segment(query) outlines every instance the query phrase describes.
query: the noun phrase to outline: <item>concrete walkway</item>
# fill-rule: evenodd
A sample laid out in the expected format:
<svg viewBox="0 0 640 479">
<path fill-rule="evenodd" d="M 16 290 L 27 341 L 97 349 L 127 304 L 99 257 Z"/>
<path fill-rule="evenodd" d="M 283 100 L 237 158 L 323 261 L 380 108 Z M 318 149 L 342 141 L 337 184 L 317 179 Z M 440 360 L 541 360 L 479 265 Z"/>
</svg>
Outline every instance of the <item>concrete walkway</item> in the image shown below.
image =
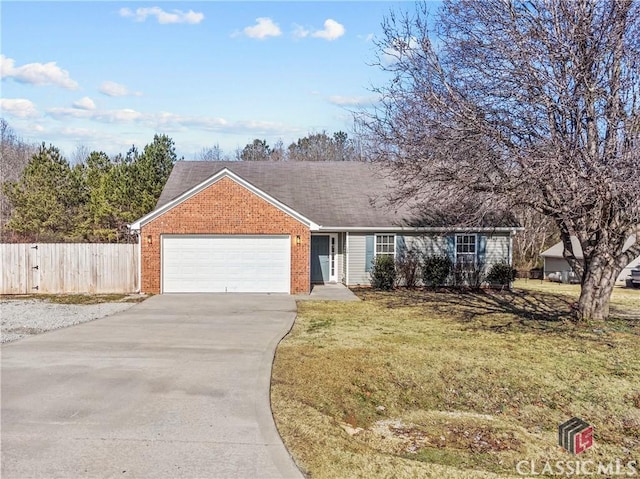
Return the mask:
<svg viewBox="0 0 640 479">
<path fill-rule="evenodd" d="M 35 477 L 172 478 L 303 478 L 282 443 L 271 416 L 269 397 L 270 371 L 276 345 L 292 326 L 296 314 L 294 297 L 285 295 L 170 295 L 156 296 L 124 312 L 110 317 L 8 344 L 2 346 L 1 478 L 5 479 Z"/>
<path fill-rule="evenodd" d="M 326 284 L 313 284 L 311 293 L 307 295 L 296 295 L 295 300 L 320 300 L 343 301 L 360 301 L 360 299 L 349 289 L 341 283 L 335 283 L 333 284 L 330 283 Z"/>
</svg>

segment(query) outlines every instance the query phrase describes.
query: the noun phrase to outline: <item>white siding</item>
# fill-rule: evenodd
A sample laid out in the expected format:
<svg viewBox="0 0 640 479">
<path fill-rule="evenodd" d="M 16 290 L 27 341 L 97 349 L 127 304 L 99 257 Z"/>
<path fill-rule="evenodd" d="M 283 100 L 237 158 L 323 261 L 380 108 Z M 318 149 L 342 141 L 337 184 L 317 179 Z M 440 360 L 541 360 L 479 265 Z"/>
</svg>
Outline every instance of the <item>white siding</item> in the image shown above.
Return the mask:
<svg viewBox="0 0 640 479">
<path fill-rule="evenodd" d="M 407 249 L 412 247 L 417 249 L 422 253 L 429 255 L 446 256 L 448 255 L 447 246 L 447 240 L 445 236 L 429 235 L 404 235 Z"/>
<path fill-rule="evenodd" d="M 349 233 L 348 249 L 349 285 L 370 285 L 369 273 L 365 271 L 366 245 L 366 236 L 374 233 Z M 413 248 L 419 250 L 421 254 L 448 256 L 448 241 L 446 235 L 427 235 L 405 234 L 397 233 L 404 237 L 407 250 Z M 505 235 L 486 235 L 485 266 L 487 272 L 494 263 L 509 261 L 509 234 Z"/>
<path fill-rule="evenodd" d="M 349 285 L 370 285 L 370 279 L 369 272 L 365 272 L 366 252 L 366 234 L 353 233 L 349 233 L 347 252 L 348 257 L 349 281 Z"/>
<path fill-rule="evenodd" d="M 510 245 L 509 236 L 497 235 L 487 236 L 485 256 L 485 271 L 488 272 L 493 264 L 502 262 L 509 263 L 509 247 Z"/>
</svg>

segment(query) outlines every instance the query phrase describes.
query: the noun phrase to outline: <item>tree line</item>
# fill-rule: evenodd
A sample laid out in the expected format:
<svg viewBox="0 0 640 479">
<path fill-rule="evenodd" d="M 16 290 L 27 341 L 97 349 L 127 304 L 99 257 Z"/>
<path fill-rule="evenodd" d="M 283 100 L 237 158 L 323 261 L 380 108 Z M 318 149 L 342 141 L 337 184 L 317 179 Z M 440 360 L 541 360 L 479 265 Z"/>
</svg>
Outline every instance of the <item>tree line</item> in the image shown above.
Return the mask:
<svg viewBox="0 0 640 479">
<path fill-rule="evenodd" d="M 18 177 L 3 182 L 2 189 L 5 204 L 3 210 L 3 241 L 64 242 L 122 242 L 131 241 L 127 225 L 153 209 L 177 158 L 173 140 L 165 135 L 155 135 L 152 142 L 140 151 L 134 146 L 125 154 L 111 156 L 99 151 L 91 151 L 84 160 L 73 165 L 63 156 L 57 147 L 43 144 L 33 149 L 33 154 Z"/>
<path fill-rule="evenodd" d="M 196 156 L 195 160 L 206 161 L 335 161 L 366 161 L 357 139 L 350 138 L 346 132 L 339 131 L 329 135 L 324 131 L 319 133 L 311 133 L 285 147 L 283 141 L 279 139 L 274 145 L 269 145 L 266 140 L 257 138 L 243 147 L 237 149 L 230 155 L 225 154 L 219 145 L 202 149 Z"/>
<path fill-rule="evenodd" d="M 177 160 L 173 140 L 164 135 L 156 135 L 151 143 L 140 152 L 135 146 L 125 153 L 112 156 L 80 146 L 72 154 L 69 162 L 55 146 L 28 144 L 20 139 L 4 120 L 0 118 L 0 148 L 3 185 L 0 189 L 0 230 L 3 242 L 40 241 L 120 242 L 134 240 L 128 235 L 127 225 L 152 210 L 155 206 L 173 164 Z M 265 140 L 255 139 L 229 157 L 218 145 L 200 150 L 194 159 L 206 161 L 347 161 L 370 160 L 370 156 L 358 141 L 340 131 L 329 135 L 325 133 L 312 133 L 291 143 L 285 150 L 282 140 L 270 146 Z M 551 220 L 533 211 L 521 208 L 514 212 L 526 231 L 518 234 L 514 242 L 514 265 L 519 269 L 528 269 L 540 264 L 539 252 L 557 240 L 558 234 Z"/>
<path fill-rule="evenodd" d="M 125 242 L 135 240 L 129 234 L 127 225 L 151 211 L 155 206 L 174 164 L 178 160 L 173 139 L 165 135 L 155 135 L 153 141 L 140 150 L 133 145 L 126 153 L 111 156 L 101 151 L 90 151 L 84 146 L 77 147 L 70 162 L 55 145 L 30 145 L 19 138 L 4 119 L 0 119 L 2 183 L 0 190 L 0 228 L 3 242 Z M 311 134 L 294 142 L 285 150 L 282 140 L 271 146 L 264 140 L 256 139 L 237 151 L 233 157 L 225 156 L 218 145 L 201 151 L 196 159 L 215 161 L 227 160 L 250 161 L 353 161 L 357 159 L 354 143 L 346 133 L 339 131 L 330 136 L 324 132 Z"/>
</svg>

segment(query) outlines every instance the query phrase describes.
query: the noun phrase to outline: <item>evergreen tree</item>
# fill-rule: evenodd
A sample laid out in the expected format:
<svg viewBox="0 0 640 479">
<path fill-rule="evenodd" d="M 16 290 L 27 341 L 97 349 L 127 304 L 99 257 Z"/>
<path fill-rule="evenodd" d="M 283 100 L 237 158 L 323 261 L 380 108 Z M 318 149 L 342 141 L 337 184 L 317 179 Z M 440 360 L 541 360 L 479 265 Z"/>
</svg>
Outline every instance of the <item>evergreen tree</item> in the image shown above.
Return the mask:
<svg viewBox="0 0 640 479">
<path fill-rule="evenodd" d="M 145 146 L 142 155 L 136 157 L 132 164 L 132 175 L 136 182 L 134 193 L 136 200 L 135 211 L 137 216 L 141 216 L 153 210 L 177 158 L 173 140 L 166 135 L 157 135 L 156 133 L 152 143 Z"/>
<path fill-rule="evenodd" d="M 24 170 L 19 181 L 6 183 L 4 187 L 5 194 L 13 206 L 12 216 L 5 227 L 10 230 L 28 239 L 36 241 L 57 241 L 74 239 L 76 233 L 75 222 L 84 197 L 78 172 L 74 172 L 67 161 L 53 145 L 47 147 L 43 143 Z"/>
</svg>

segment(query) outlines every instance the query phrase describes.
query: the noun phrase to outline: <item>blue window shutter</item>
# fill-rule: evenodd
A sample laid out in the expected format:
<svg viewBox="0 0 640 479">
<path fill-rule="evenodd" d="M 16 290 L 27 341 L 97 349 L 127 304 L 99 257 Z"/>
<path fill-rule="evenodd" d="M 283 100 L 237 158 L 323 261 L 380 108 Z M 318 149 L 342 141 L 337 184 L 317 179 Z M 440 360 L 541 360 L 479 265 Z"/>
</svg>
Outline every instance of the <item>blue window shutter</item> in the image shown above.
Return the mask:
<svg viewBox="0 0 640 479">
<path fill-rule="evenodd" d="M 372 268 L 374 259 L 375 247 L 375 235 L 367 235 L 366 238 L 365 262 L 365 271 L 370 272 Z"/>
<path fill-rule="evenodd" d="M 478 234 L 477 237 L 477 257 L 478 265 L 482 266 L 485 263 L 486 255 L 487 236 Z"/>
<path fill-rule="evenodd" d="M 402 258 L 405 256 L 406 252 L 406 241 L 404 236 L 400 235 L 396 235 L 396 242 L 395 246 L 396 250 L 396 258 Z"/>
<path fill-rule="evenodd" d="M 452 263 L 455 263 L 456 258 L 455 253 L 455 234 L 453 234 L 446 237 L 447 243 L 447 254 Z"/>
</svg>

